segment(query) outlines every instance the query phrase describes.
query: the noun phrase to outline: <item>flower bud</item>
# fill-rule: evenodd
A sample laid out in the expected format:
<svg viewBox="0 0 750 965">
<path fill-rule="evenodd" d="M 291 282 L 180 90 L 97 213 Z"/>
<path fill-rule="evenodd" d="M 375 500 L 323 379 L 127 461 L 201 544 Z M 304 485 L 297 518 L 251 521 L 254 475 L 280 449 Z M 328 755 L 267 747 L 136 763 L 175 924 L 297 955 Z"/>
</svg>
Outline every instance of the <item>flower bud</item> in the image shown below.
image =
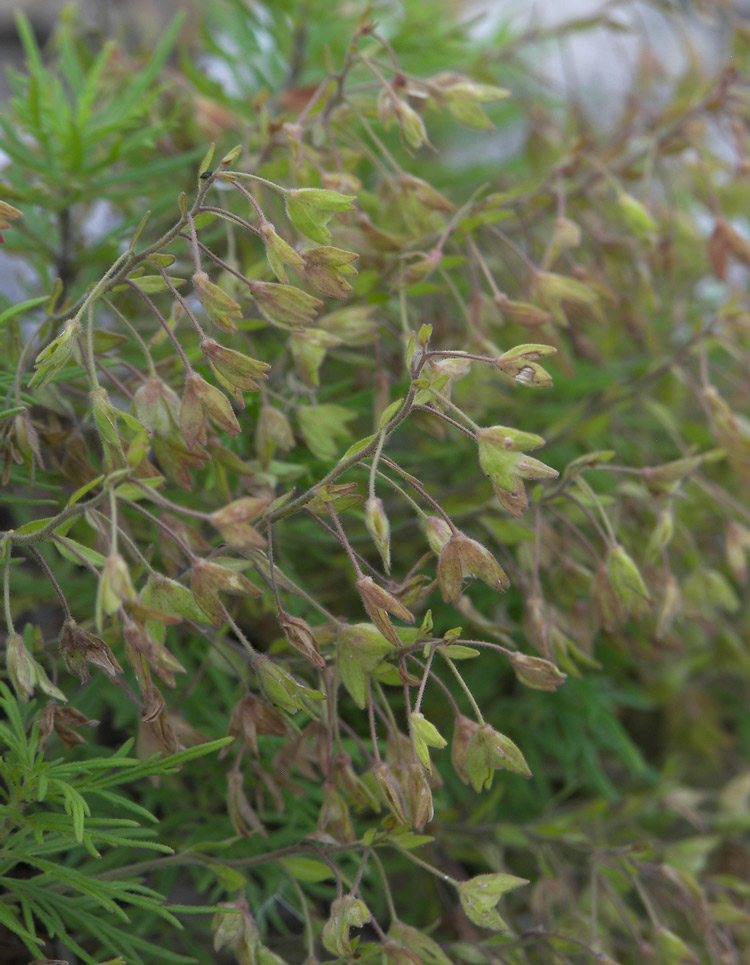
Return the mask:
<svg viewBox="0 0 750 965">
<path fill-rule="evenodd" d="M 646 240 L 653 237 L 657 229 L 657 224 L 644 205 L 629 193 L 620 190 L 617 199 L 618 207 L 623 220 L 634 236 L 640 240 Z"/>
<path fill-rule="evenodd" d="M 445 546 L 450 539 L 452 532 L 447 522 L 443 519 L 439 517 L 429 516 L 423 522 L 426 537 L 431 548 L 435 555 L 439 556 Z"/>
<path fill-rule="evenodd" d="M 478 875 L 468 880 L 457 883 L 460 902 L 463 909 L 471 921 L 483 927 L 499 931 L 507 930 L 507 927 L 495 909 L 495 906 L 505 892 L 528 884 L 528 880 L 511 875 L 499 873 Z"/>
<path fill-rule="evenodd" d="M 340 345 L 341 341 L 338 337 L 318 328 L 302 331 L 296 331 L 291 334 L 290 341 L 290 348 L 295 364 L 306 383 L 311 386 L 317 386 L 319 382 L 319 369 L 329 348 Z"/>
<path fill-rule="evenodd" d="M 400 824 L 407 824 L 409 820 L 401 788 L 388 764 L 382 762 L 372 767 L 371 772 L 383 796 L 386 805 L 396 818 Z"/>
<path fill-rule="evenodd" d="M 537 650 L 546 655 L 550 654 L 549 629 L 549 623 L 545 615 L 544 601 L 537 594 L 531 594 L 526 598 L 524 608 L 522 621 L 525 634 Z"/>
<path fill-rule="evenodd" d="M 177 658 L 165 647 L 163 643 L 155 639 L 147 632 L 145 628 L 127 619 L 124 631 L 129 661 L 133 667 L 142 689 L 145 693 L 147 682 L 139 673 L 138 664 L 139 658 L 155 672 L 164 683 L 173 688 L 176 684 L 174 673 L 185 674 L 187 671 Z"/>
<path fill-rule="evenodd" d="M 673 506 L 670 504 L 662 508 L 658 515 L 656 524 L 650 535 L 646 551 L 646 557 L 649 561 L 655 559 L 670 542 L 673 534 L 674 526 Z"/>
<path fill-rule="evenodd" d="M 256 675 L 262 692 L 268 701 L 289 714 L 293 714 L 303 707 L 298 686 L 292 676 L 286 671 L 264 654 L 259 654 L 253 662 L 252 668 Z"/>
<path fill-rule="evenodd" d="M 332 190 L 312 188 L 287 189 L 285 196 L 287 215 L 300 232 L 320 244 L 325 245 L 332 237 L 326 226 L 334 212 L 353 209 L 354 196 L 340 194 Z"/>
<path fill-rule="evenodd" d="M 485 788 L 491 788 L 494 770 L 506 769 L 525 777 L 532 777 L 531 773 L 520 750 L 510 739 L 496 731 L 487 723 L 478 728 L 470 742 L 466 755 L 465 768 L 474 789 L 478 792 Z"/>
<path fill-rule="evenodd" d="M 648 591 L 636 564 L 621 545 L 616 544 L 609 549 L 607 559 L 607 571 L 613 590 L 620 602 L 628 613 L 633 607 L 639 609 L 651 602 Z"/>
<path fill-rule="evenodd" d="M 187 377 L 179 414 L 179 425 L 185 441 L 189 449 L 193 449 L 199 443 L 205 446 L 206 438 L 207 419 L 211 420 L 215 425 L 234 437 L 240 433 L 240 427 L 230 403 L 224 394 L 205 380 L 195 372 L 191 372 Z"/>
<path fill-rule="evenodd" d="M 382 950 L 382 961 L 383 965 L 423 965 L 422 960 L 414 953 L 393 941 L 390 940 L 383 943 Z"/>
<path fill-rule="evenodd" d="M 106 389 L 94 389 L 90 394 L 90 398 L 95 425 L 103 442 L 119 449 L 120 445 L 120 439 L 117 427 L 117 410 L 111 405 Z"/>
<path fill-rule="evenodd" d="M 431 768 L 428 746 L 441 749 L 447 745 L 447 741 L 441 736 L 436 727 L 419 712 L 412 712 L 409 719 L 414 749 L 418 759 L 428 772 Z"/>
<path fill-rule="evenodd" d="M 382 661 L 386 654 L 392 652 L 392 645 L 375 626 L 368 624 L 340 626 L 336 644 L 336 664 L 341 681 L 360 709 L 366 707 L 367 684 L 368 676 Z"/>
<path fill-rule="evenodd" d="M 262 595 L 262 591 L 241 573 L 218 564 L 199 559 L 194 563 L 191 575 L 190 588 L 197 604 L 206 614 L 215 626 L 219 626 L 224 618 L 224 608 L 218 597 L 219 592 L 240 596 L 255 597 Z"/>
<path fill-rule="evenodd" d="M 250 521 L 257 519 L 261 516 L 270 503 L 271 499 L 256 497 L 243 497 L 232 502 L 210 514 L 210 521 L 219 531 L 229 546 L 239 549 L 256 549 L 265 547 L 267 541 L 255 528 L 249 525 Z"/>
<path fill-rule="evenodd" d="M 349 797 L 352 802 L 359 807 L 367 807 L 376 811 L 380 811 L 380 804 L 360 778 L 355 774 L 350 755 L 343 753 L 336 756 L 333 761 L 333 778 L 338 788 Z"/>
<path fill-rule="evenodd" d="M 123 670 L 110 647 L 103 640 L 84 630 L 69 618 L 64 622 L 60 635 L 60 651 L 67 669 L 80 677 L 82 684 L 86 684 L 90 678 L 88 667 L 89 663 L 97 666 L 111 677 L 121 674 Z"/>
<path fill-rule="evenodd" d="M 344 800 L 332 782 L 325 782 L 323 789 L 323 804 L 318 819 L 317 825 L 319 830 L 328 834 L 340 843 L 351 843 L 357 840 L 353 827 L 349 811 Z"/>
<path fill-rule="evenodd" d="M 551 661 L 516 651 L 511 654 L 510 658 L 513 669 L 520 682 L 532 689 L 553 692 L 565 682 L 567 674 L 562 673 Z"/>
<path fill-rule="evenodd" d="M 662 926 L 657 928 L 654 935 L 656 947 L 658 951 L 660 965 L 694 965 L 698 965 L 699 959 L 680 937 L 670 930 Z"/>
<path fill-rule="evenodd" d="M 262 315 L 271 323 L 285 328 L 310 325 L 323 303 L 318 299 L 298 288 L 288 285 L 270 282 L 251 281 L 249 286 L 252 295 Z"/>
<path fill-rule="evenodd" d="M 511 321 L 524 327 L 532 328 L 546 324 L 552 320 L 551 312 L 528 303 L 511 300 L 501 294 L 496 296 L 494 300 L 495 304 L 501 311 L 503 315 Z"/>
<path fill-rule="evenodd" d="M 403 947 L 408 949 L 416 955 L 420 961 L 430 965 L 451 965 L 451 961 L 445 954 L 437 942 L 422 932 L 396 919 L 391 925 L 388 931 L 388 937 Z"/>
<path fill-rule="evenodd" d="M 377 497 L 370 497 L 365 504 L 365 522 L 367 529 L 377 548 L 382 560 L 385 572 L 390 573 L 391 564 L 390 551 L 390 526 L 388 518 L 385 513 L 382 500 Z"/>
<path fill-rule="evenodd" d="M 443 257 L 443 252 L 442 247 L 438 245 L 426 253 L 422 252 L 414 253 L 417 255 L 416 260 L 410 262 L 405 271 L 403 280 L 406 285 L 411 285 L 421 282 L 426 281 L 441 264 Z"/>
<path fill-rule="evenodd" d="M 132 583 L 127 563 L 119 553 L 109 553 L 99 579 L 96 603 L 96 620 L 97 628 L 101 629 L 103 616 L 109 616 L 120 608 L 123 603 L 135 600 L 136 592 Z"/>
<path fill-rule="evenodd" d="M 438 75 L 430 82 L 430 92 L 439 102 L 444 104 L 452 115 L 460 122 L 475 129 L 491 130 L 494 126 L 482 109 L 481 105 L 504 99 L 510 96 L 510 91 L 496 86 L 477 82 L 470 78 L 450 72 Z"/>
<path fill-rule="evenodd" d="M 552 386 L 552 378 L 546 370 L 536 363 L 536 358 L 547 357 L 558 351 L 552 346 L 542 345 L 519 345 L 498 357 L 494 361 L 494 365 L 519 383 L 538 388 L 548 388 Z"/>
<path fill-rule="evenodd" d="M 151 432 L 167 437 L 178 423 L 180 402 L 178 395 L 160 378 L 150 378 L 136 390 L 133 399 L 134 408 L 137 419 Z"/>
<path fill-rule="evenodd" d="M 469 747 L 479 727 L 478 723 L 460 714 L 456 719 L 453 737 L 451 744 L 451 758 L 454 769 L 459 778 L 467 785 L 470 781 L 470 777 L 467 767 L 467 756 Z"/>
<path fill-rule="evenodd" d="M 19 698 L 25 704 L 33 694 L 36 681 L 36 662 L 27 649 L 21 636 L 17 633 L 9 636 L 6 645 L 6 665 L 10 679 Z"/>
<path fill-rule="evenodd" d="M 743 584 L 747 582 L 748 570 L 746 557 L 750 549 L 750 530 L 731 520 L 727 527 L 725 539 L 725 551 L 728 568 L 737 582 Z"/>
<path fill-rule="evenodd" d="M 192 278 L 193 287 L 207 315 L 214 324 L 223 331 L 231 334 L 237 331 L 236 321 L 242 317 L 242 310 L 240 305 L 218 286 L 210 281 L 208 274 L 203 271 L 197 271 Z"/>
<path fill-rule="evenodd" d="M 413 825 L 418 831 L 422 831 L 427 823 L 432 820 L 434 813 L 432 794 L 423 767 L 418 762 L 413 762 L 409 765 L 407 783 L 407 799 Z"/>
<path fill-rule="evenodd" d="M 685 478 L 699 468 L 704 458 L 703 454 L 673 461 L 656 467 L 645 467 L 642 471 L 642 478 L 649 489 L 655 494 L 668 493 L 674 492 Z"/>
<path fill-rule="evenodd" d="M 600 296 L 594 288 L 577 279 L 549 272 L 537 271 L 534 278 L 534 287 L 537 295 L 543 303 L 547 307 L 565 323 L 565 317 L 562 311 L 562 303 L 566 302 L 586 308 L 600 321 L 604 321 L 603 315 L 600 303 Z"/>
<path fill-rule="evenodd" d="M 260 387 L 259 382 L 267 379 L 266 373 L 270 367 L 267 363 L 250 358 L 242 353 L 222 346 L 212 339 L 204 338 L 201 342 L 201 351 L 208 360 L 212 371 L 218 382 L 230 391 L 240 405 L 244 405 L 241 391 L 257 391 Z"/>
<path fill-rule="evenodd" d="M 439 192 L 429 183 L 408 173 L 402 173 L 398 179 L 398 186 L 404 192 L 415 197 L 425 207 L 431 210 L 449 213 L 454 210 L 454 205 Z"/>
<path fill-rule="evenodd" d="M 266 248 L 266 254 L 270 268 L 280 282 L 286 284 L 288 279 L 285 269 L 286 265 L 298 270 L 304 270 L 305 263 L 301 255 L 290 245 L 279 236 L 274 226 L 269 222 L 265 221 L 260 225 L 259 229 Z"/>
<path fill-rule="evenodd" d="M 626 613 L 619 599 L 612 586 L 606 565 L 602 564 L 598 568 L 592 582 L 591 594 L 602 626 L 607 632 L 613 632 L 619 623 L 625 619 Z"/>
<path fill-rule="evenodd" d="M 303 250 L 301 254 L 304 265 L 304 273 L 309 282 L 321 293 L 328 296 L 343 299 L 347 298 L 352 286 L 345 277 L 358 274 L 356 270 L 351 263 L 360 256 L 356 253 L 330 246 L 324 246 Z"/>
<path fill-rule="evenodd" d="M 260 410 L 256 432 L 256 451 L 262 466 L 267 467 L 276 448 L 286 451 L 292 448 L 295 442 L 294 437 L 289 421 L 282 411 L 267 405 L 263 405 Z"/>
<path fill-rule="evenodd" d="M 75 319 L 69 319 L 65 323 L 60 334 L 37 355 L 34 363 L 36 371 L 29 384 L 44 386 L 65 366 L 72 354 L 77 340 L 82 330 L 81 324 Z"/>
<path fill-rule="evenodd" d="M 558 252 L 562 250 L 579 247 L 581 242 L 581 230 L 579 225 L 566 217 L 558 217 L 555 222 L 553 233 L 549 246 L 551 251 Z M 550 259 L 547 263 L 551 263 Z"/>
<path fill-rule="evenodd" d="M 246 694 L 233 708 L 230 718 L 227 734 L 234 738 L 241 737 L 250 747 L 258 757 L 257 735 L 264 735 L 285 736 L 289 729 L 285 720 L 276 710 L 263 700 L 251 694 Z M 219 756 L 223 756 L 227 748 L 224 748 Z"/>
<path fill-rule="evenodd" d="M 509 580 L 499 564 L 488 550 L 479 543 L 459 532 L 453 534 L 443 548 L 438 561 L 437 576 L 443 598 L 446 602 L 457 603 L 462 591 L 462 581 L 467 578 L 478 578 L 494 589 L 502 591 L 510 586 Z"/>
<path fill-rule="evenodd" d="M 279 622 L 290 645 L 309 660 L 317 669 L 325 669 L 325 660 L 319 651 L 317 642 L 311 627 L 304 619 L 292 616 L 288 613 L 282 612 L 279 616 Z"/>
<path fill-rule="evenodd" d="M 230 909 L 226 911 L 220 911 L 213 917 L 212 926 L 214 934 L 213 946 L 215 951 L 219 951 L 224 947 L 234 942 L 240 938 L 243 930 L 243 917 L 238 911 L 236 904 L 226 904 L 218 907 Z"/>
<path fill-rule="evenodd" d="M 369 911 L 363 901 L 352 895 L 347 895 L 339 899 L 334 900 L 331 905 L 330 916 L 323 929 L 321 937 L 323 944 L 328 951 L 340 958 L 351 962 L 355 947 L 350 938 L 350 931 L 351 927 L 360 928 L 372 918 Z"/>
<path fill-rule="evenodd" d="M 399 648 L 403 645 L 394 628 L 388 616 L 388 611 L 408 623 L 413 623 L 415 618 L 411 612 L 394 596 L 374 582 L 370 576 L 363 576 L 358 580 L 356 585 L 366 610 L 373 622 L 383 634 L 395 647 Z"/>
<path fill-rule="evenodd" d="M 263 838 L 268 836 L 262 823 L 254 810 L 249 803 L 243 789 L 243 774 L 238 771 L 229 771 L 227 775 L 227 807 L 231 823 L 237 834 L 248 839 L 254 833 L 260 833 Z"/>
</svg>

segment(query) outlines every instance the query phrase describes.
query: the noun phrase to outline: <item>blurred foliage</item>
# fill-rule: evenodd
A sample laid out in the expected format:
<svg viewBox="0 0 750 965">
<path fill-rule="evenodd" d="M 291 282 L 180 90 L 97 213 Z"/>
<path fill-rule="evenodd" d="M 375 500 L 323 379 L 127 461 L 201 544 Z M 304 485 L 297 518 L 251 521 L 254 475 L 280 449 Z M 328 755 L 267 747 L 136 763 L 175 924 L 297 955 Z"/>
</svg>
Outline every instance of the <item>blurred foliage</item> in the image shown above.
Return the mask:
<svg viewBox="0 0 750 965">
<path fill-rule="evenodd" d="M 178 21 L 146 52 L 91 37 L 68 11 L 44 52 L 20 17 L 26 72 L 10 74 L 12 97 L 0 114 L 0 265 L 27 297 L 0 297 L 0 471 L 6 686 L 0 682 L 0 955 L 4 962 L 360 962 L 543 965 L 574 962 L 741 965 L 750 953 L 748 558 L 750 548 L 748 395 L 750 226 L 746 214 L 749 30 L 722 4 L 703 3 L 700 16 L 721 23 L 728 68 L 708 74 L 686 38 L 684 10 L 653 3 L 686 45 L 685 72 L 676 78 L 643 46 L 620 120 L 603 130 L 533 67 L 552 38 L 541 29 L 472 31 L 448 2 L 359 3 L 218 1 L 201 6 L 197 35 L 181 35 Z M 562 25 L 557 33 L 628 32 L 629 3 L 610 3 L 599 16 Z"/>
</svg>

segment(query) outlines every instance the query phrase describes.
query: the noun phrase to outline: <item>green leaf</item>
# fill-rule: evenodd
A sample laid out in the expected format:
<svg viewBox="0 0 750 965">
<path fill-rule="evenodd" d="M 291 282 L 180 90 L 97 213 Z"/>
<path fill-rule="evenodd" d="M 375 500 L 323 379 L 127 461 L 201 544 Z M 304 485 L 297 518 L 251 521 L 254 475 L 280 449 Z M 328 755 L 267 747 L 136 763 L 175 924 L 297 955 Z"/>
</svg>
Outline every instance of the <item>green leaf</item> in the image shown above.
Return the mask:
<svg viewBox="0 0 750 965">
<path fill-rule="evenodd" d="M 333 878 L 333 871 L 329 866 L 318 860 L 301 856 L 281 859 L 280 864 L 292 877 L 299 881 L 311 883 L 327 880 Z"/>
</svg>

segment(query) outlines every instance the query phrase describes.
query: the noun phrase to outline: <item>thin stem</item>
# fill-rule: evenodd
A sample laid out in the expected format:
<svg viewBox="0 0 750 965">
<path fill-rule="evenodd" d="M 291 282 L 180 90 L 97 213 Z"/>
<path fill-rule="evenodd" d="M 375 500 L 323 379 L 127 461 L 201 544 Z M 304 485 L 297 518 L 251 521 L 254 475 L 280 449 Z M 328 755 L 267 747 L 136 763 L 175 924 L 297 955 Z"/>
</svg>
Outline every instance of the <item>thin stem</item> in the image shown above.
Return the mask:
<svg viewBox="0 0 750 965">
<path fill-rule="evenodd" d="M 32 545 L 28 548 L 34 556 L 52 585 L 59 600 L 67 620 L 72 620 L 72 615 L 67 601 L 58 582 L 47 563 L 42 556 L 36 547 Z"/>
<path fill-rule="evenodd" d="M 260 236 L 259 229 L 245 219 L 226 209 L 213 206 L 203 206 L 200 213 L 207 212 L 214 213 L 220 216 L 237 223 L 250 232 Z M 201 243 L 199 243 L 202 250 L 208 254 L 212 253 Z"/>
<path fill-rule="evenodd" d="M 469 429 L 464 426 L 441 411 L 433 407 L 420 404 L 415 404 L 413 408 L 416 411 L 423 411 L 436 417 L 458 429 L 467 436 L 474 442 L 476 442 L 476 435 Z"/>
<path fill-rule="evenodd" d="M 429 676 L 434 683 L 436 683 L 443 692 L 451 706 L 455 716 L 457 717 L 461 716 L 461 712 L 448 687 L 434 671 L 430 669 Z M 426 666 L 415 656 L 411 654 L 407 657 L 418 666 L 422 671 Z"/>
<path fill-rule="evenodd" d="M 533 279 L 537 272 L 537 268 L 527 255 L 506 235 L 494 226 L 488 226 L 491 233 L 495 235 L 500 240 L 519 258 L 530 273 Z"/>
<path fill-rule="evenodd" d="M 379 750 L 377 733 L 375 721 L 373 700 L 372 697 L 371 682 L 368 675 L 368 694 L 367 692 L 368 715 L 371 738 L 374 758 L 377 766 L 382 763 Z"/>
<path fill-rule="evenodd" d="M 191 562 L 191 564 L 196 562 L 198 558 L 192 550 L 178 535 L 174 530 L 161 520 L 149 512 L 139 504 L 131 501 L 125 500 L 126 505 L 138 512 L 157 526 L 171 538 L 176 543 Z"/>
<path fill-rule="evenodd" d="M 474 713 L 480 726 L 485 724 L 483 716 L 468 686 L 455 666 L 454 662 L 442 651 L 441 656 L 445 661 L 457 680 L 467 697 Z"/>
<path fill-rule="evenodd" d="M 336 530 L 331 527 L 319 516 L 307 508 L 305 512 L 323 528 L 332 535 L 340 542 L 340 537 Z M 360 564 L 370 570 L 373 575 L 380 577 L 381 575 L 375 567 L 371 564 L 359 553 L 352 547 L 350 547 Z"/>
<path fill-rule="evenodd" d="M 269 223 L 262 209 L 257 201 L 250 191 L 247 190 L 242 184 L 235 180 L 236 181 L 231 182 L 236 189 L 247 199 L 255 211 L 262 225 Z"/>
<path fill-rule="evenodd" d="M 538 504 L 535 508 L 535 530 L 534 553 L 532 580 L 532 591 L 535 596 L 540 596 L 540 583 L 539 578 L 540 560 L 541 538 L 541 514 Z"/>
<path fill-rule="evenodd" d="M 133 258 L 133 252 L 129 250 L 118 257 L 108 270 L 85 297 L 76 312 L 74 318 L 79 321 L 84 309 L 91 308 L 98 297 L 105 289 L 109 281 L 120 271 L 128 269 Z"/>
<path fill-rule="evenodd" d="M 109 493 L 110 517 L 110 552 L 115 555 L 118 550 L 117 499 L 115 492 L 114 487 L 110 486 L 108 491 Z"/>
<path fill-rule="evenodd" d="M 421 682 L 417 693 L 414 710 L 416 712 L 420 712 L 421 705 L 425 691 L 428 678 L 430 674 L 431 667 L 437 647 L 437 642 L 431 648 L 425 665 Z"/>
<path fill-rule="evenodd" d="M 447 874 L 441 871 L 437 868 L 408 851 L 396 846 L 397 851 L 413 863 L 421 867 L 442 880 L 453 885 L 458 885 L 457 881 Z"/>
<path fill-rule="evenodd" d="M 236 277 L 250 288 L 252 281 L 213 252 L 213 251 L 199 241 L 199 248 L 219 266 Z"/>
<path fill-rule="evenodd" d="M 427 518 L 427 514 L 405 490 L 389 477 L 385 475 L 382 471 L 378 470 L 377 473 L 378 477 L 384 481 L 399 493 L 415 510 L 423 519 Z M 416 405 L 414 408 L 418 408 Z"/>
<path fill-rule="evenodd" d="M 12 554 L 10 547 L 6 545 L 5 550 L 4 576 L 3 579 L 3 594 L 5 619 L 8 635 L 12 636 L 15 632 L 10 601 L 10 570 Z"/>
<path fill-rule="evenodd" d="M 391 704 L 383 690 L 382 686 L 379 681 L 375 680 L 374 684 L 381 702 L 387 722 L 388 728 L 395 740 L 398 733 L 398 728 Z"/>
<path fill-rule="evenodd" d="M 377 444 L 374 439 L 367 447 L 360 452 L 342 460 L 321 479 L 304 493 L 267 517 L 270 522 L 274 522 L 291 515 L 304 507 L 317 495 L 318 489 L 333 482 L 351 468 L 369 458 L 375 450 Z M 412 406 L 417 389 L 412 384 L 399 410 L 389 421 L 383 430 L 388 439 L 394 430 L 407 418 Z"/>
<path fill-rule="evenodd" d="M 0 536 L 7 536 L 15 545 L 24 546 L 41 542 L 48 538 L 62 523 L 71 518 L 84 514 L 99 504 L 106 497 L 106 491 L 103 491 L 85 503 L 78 503 L 67 507 L 56 516 L 52 518 L 40 529 L 32 533 L 18 533 L 13 531 L 1 532 Z"/>
<path fill-rule="evenodd" d="M 107 306 L 127 328 L 138 344 L 141 349 L 149 371 L 149 375 L 152 379 L 156 377 L 156 371 L 151 354 L 142 338 L 136 329 L 120 310 L 115 306 L 109 298 L 103 297 L 103 301 Z"/>
<path fill-rule="evenodd" d="M 568 527 L 577 537 L 585 547 L 598 565 L 602 562 L 599 554 L 585 535 L 572 521 L 568 520 L 566 516 L 551 506 L 547 508 L 554 516 Z"/>
<path fill-rule="evenodd" d="M 210 521 L 211 514 L 189 508 L 175 503 L 168 499 L 155 489 L 146 485 L 138 479 L 131 480 L 147 494 L 157 502 L 166 507 L 182 514 L 205 521 Z"/>
<path fill-rule="evenodd" d="M 375 499 L 375 479 L 377 471 L 377 467 L 382 451 L 385 440 L 385 435 L 382 431 L 378 436 L 376 449 L 373 455 L 370 471 L 369 480 L 369 499 Z"/>
<path fill-rule="evenodd" d="M 94 336 L 94 325 L 93 302 L 88 305 L 88 314 L 86 332 L 86 365 L 88 370 L 89 380 L 93 391 L 100 388 L 96 370 L 93 336 Z"/>
<path fill-rule="evenodd" d="M 475 432 L 479 432 L 480 426 L 476 423 L 448 398 L 441 393 L 434 390 L 435 389 L 430 389 L 433 396 L 442 403 L 461 416 L 470 426 Z"/>
<path fill-rule="evenodd" d="M 103 372 L 106 376 L 123 395 L 132 401 L 134 397 L 132 392 L 123 384 L 103 362 L 99 360 L 95 360 L 95 364 L 98 369 Z"/>
<path fill-rule="evenodd" d="M 363 875 L 371 853 L 371 848 L 367 847 L 363 853 L 359 868 L 358 869 L 354 879 L 350 887 L 351 894 L 353 895 L 357 893 Z"/>
<path fill-rule="evenodd" d="M 172 294 L 180 304 L 187 315 L 189 317 L 201 339 L 207 338 L 205 332 L 184 298 L 179 292 L 163 268 L 159 266 L 158 270 L 165 283 Z"/>
<path fill-rule="evenodd" d="M 188 213 L 187 221 L 190 234 L 192 251 L 193 255 L 196 273 L 201 272 L 202 268 L 200 257 L 200 250 L 198 246 L 198 242 L 197 233 L 193 217 Z"/>
<path fill-rule="evenodd" d="M 389 881 L 382 863 L 376 851 L 372 850 L 371 855 L 378 868 L 389 913 L 393 924 L 399 920 L 395 906 Z"/>
<path fill-rule="evenodd" d="M 420 496 L 434 508 L 445 521 L 449 527 L 453 535 L 457 535 L 459 531 L 449 516 L 442 508 L 421 486 L 416 480 L 399 467 L 397 463 L 383 454 L 382 458 L 385 463 L 389 465 L 411 485 Z"/>
<path fill-rule="evenodd" d="M 339 535 L 339 540 L 346 552 L 355 571 L 357 578 L 360 579 L 364 576 L 356 555 L 345 533 L 337 514 L 329 503 L 328 509 Z"/>
<path fill-rule="evenodd" d="M 247 172 L 228 172 L 219 174 L 218 179 L 230 182 L 238 178 L 246 178 L 263 184 L 271 189 L 275 192 L 285 196 L 289 191 L 284 187 L 255 174 Z"/>
<path fill-rule="evenodd" d="M 222 604 L 223 615 L 224 619 L 230 626 L 242 644 L 248 652 L 251 658 L 251 664 L 259 656 L 259 652 L 252 646 L 243 632 L 231 616 L 225 607 Z"/>
<path fill-rule="evenodd" d="M 188 373 L 192 373 L 193 368 L 179 342 L 169 325 L 153 302 L 150 297 L 137 286 L 134 282 L 127 280 L 127 284 L 141 297 L 158 320 L 163 329 L 175 348 L 184 366 Z"/>
<path fill-rule="evenodd" d="M 307 900 L 299 883 L 292 873 L 287 872 L 287 875 L 297 895 L 305 924 L 305 939 L 308 955 L 311 960 L 314 956 L 315 946 L 315 939 L 312 921 Z"/>
<path fill-rule="evenodd" d="M 598 510 L 604 524 L 609 539 L 613 545 L 617 545 L 617 539 L 610 521 L 597 495 L 589 484 L 582 476 L 578 476 L 576 482 L 579 487 L 593 502 Z"/>
<path fill-rule="evenodd" d="M 373 142 L 377 147 L 396 173 L 400 175 L 404 175 L 404 171 L 374 131 L 366 118 L 353 102 L 348 102 L 353 112 Z"/>
<path fill-rule="evenodd" d="M 272 525 L 267 526 L 267 553 L 269 565 L 269 578 L 272 591 L 278 614 L 280 615 L 285 612 L 279 595 L 277 583 L 275 575 L 274 554 L 273 541 L 274 537 Z"/>
<path fill-rule="evenodd" d="M 342 621 L 335 616 L 318 602 L 315 598 L 310 595 L 297 583 L 290 579 L 288 575 L 281 570 L 278 566 L 274 565 L 274 578 L 278 579 L 278 574 L 282 577 L 288 591 L 302 598 L 335 625 L 341 625 Z M 254 551 L 260 554 L 261 560 L 263 558 L 259 551 Z M 270 583 L 270 575 L 268 580 Z M 251 558 L 253 554 L 251 551 Z"/>
<path fill-rule="evenodd" d="M 610 541 L 606 533 L 599 524 L 596 518 L 584 504 L 580 502 L 580 500 L 571 494 L 563 491 L 562 495 L 573 503 L 581 510 L 598 533 L 604 543 L 609 545 Z"/>
</svg>

